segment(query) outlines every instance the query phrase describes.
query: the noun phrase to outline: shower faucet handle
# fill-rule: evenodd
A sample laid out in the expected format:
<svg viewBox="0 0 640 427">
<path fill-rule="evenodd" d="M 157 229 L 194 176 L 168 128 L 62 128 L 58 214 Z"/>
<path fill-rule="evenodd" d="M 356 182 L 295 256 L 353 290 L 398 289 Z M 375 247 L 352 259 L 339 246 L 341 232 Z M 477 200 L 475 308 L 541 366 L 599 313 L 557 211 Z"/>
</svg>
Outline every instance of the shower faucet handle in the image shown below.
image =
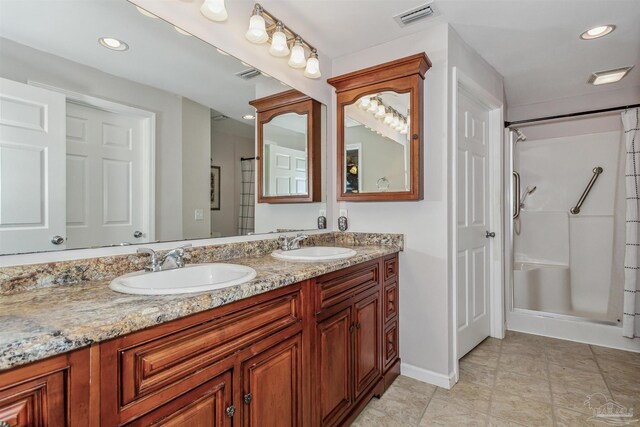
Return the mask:
<svg viewBox="0 0 640 427">
<path fill-rule="evenodd" d="M 486 231 L 486 233 L 485 237 L 488 238 L 495 238 L 496 234 L 495 232 Z"/>
</svg>

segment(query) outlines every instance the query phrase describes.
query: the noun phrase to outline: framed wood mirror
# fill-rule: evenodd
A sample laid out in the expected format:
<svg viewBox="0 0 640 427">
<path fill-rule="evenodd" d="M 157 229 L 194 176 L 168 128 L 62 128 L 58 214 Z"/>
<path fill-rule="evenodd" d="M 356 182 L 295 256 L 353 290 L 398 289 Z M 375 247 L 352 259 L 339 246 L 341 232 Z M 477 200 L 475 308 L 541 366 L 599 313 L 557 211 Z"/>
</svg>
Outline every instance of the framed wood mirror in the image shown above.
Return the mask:
<svg viewBox="0 0 640 427">
<path fill-rule="evenodd" d="M 257 115 L 258 191 L 258 203 L 297 203 L 321 201 L 321 103 L 296 90 L 290 90 L 275 95 L 250 101 L 250 105 L 256 108 Z"/>
<path fill-rule="evenodd" d="M 337 95 L 337 199 L 341 201 L 394 201 L 423 199 L 423 84 L 425 73 L 432 66 L 426 54 L 421 53 L 408 57 L 329 79 L 329 83 L 335 87 Z"/>
</svg>

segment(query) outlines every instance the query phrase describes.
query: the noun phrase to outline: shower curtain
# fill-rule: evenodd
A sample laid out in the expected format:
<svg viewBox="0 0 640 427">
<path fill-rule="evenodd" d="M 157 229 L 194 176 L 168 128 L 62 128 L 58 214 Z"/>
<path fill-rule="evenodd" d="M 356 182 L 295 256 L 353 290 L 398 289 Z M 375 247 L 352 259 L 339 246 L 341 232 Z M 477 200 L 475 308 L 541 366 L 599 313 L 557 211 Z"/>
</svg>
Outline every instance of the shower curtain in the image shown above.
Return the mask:
<svg viewBox="0 0 640 427">
<path fill-rule="evenodd" d="M 238 229 L 238 234 L 243 235 L 252 234 L 254 231 L 255 209 L 255 159 L 241 159 L 241 175 L 240 198 L 240 203 Z"/>
<path fill-rule="evenodd" d="M 623 327 L 623 336 L 631 338 L 640 338 L 640 131 L 640 108 L 625 110 L 622 114 L 622 118 L 626 148 L 626 239 L 624 268 L 625 272 Z"/>
</svg>

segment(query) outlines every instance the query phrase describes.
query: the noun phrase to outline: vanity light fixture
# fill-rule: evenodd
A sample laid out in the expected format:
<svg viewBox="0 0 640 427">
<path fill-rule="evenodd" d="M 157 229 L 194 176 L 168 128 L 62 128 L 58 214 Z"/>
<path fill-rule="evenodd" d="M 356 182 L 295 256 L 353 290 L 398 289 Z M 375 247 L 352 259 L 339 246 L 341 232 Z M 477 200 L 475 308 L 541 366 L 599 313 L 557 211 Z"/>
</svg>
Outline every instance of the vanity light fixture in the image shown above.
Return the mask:
<svg viewBox="0 0 640 427">
<path fill-rule="evenodd" d="M 274 56 L 279 57 L 285 57 L 290 55 L 288 63 L 289 66 L 296 69 L 304 69 L 304 77 L 316 79 L 321 77 L 320 66 L 316 49 L 303 40 L 301 36 L 293 31 L 282 22 L 268 12 L 259 4 L 255 4 L 252 14 L 249 21 L 249 27 L 244 36 L 251 42 L 257 44 L 270 43 L 269 53 Z M 307 60 L 305 49 L 309 51 L 309 55 Z"/>
<path fill-rule="evenodd" d="M 98 41 L 102 46 L 112 50 L 119 51 L 125 51 L 129 49 L 129 46 L 124 42 L 115 38 L 109 37 L 101 37 Z"/>
<path fill-rule="evenodd" d="M 284 25 L 280 22 L 278 22 L 274 31 L 271 37 L 272 40 L 269 52 L 272 56 L 281 57 L 288 56 L 290 51 L 287 42 L 287 38 L 284 32 Z"/>
<path fill-rule="evenodd" d="M 384 119 L 384 118 L 386 114 L 386 109 L 384 105 L 378 105 L 377 111 L 374 116 L 375 118 L 380 119 Z"/>
<path fill-rule="evenodd" d="M 618 82 L 619 81 L 626 76 L 633 67 L 634 66 L 629 66 L 616 69 L 597 72 L 592 73 L 587 82 L 593 85 L 599 85 Z"/>
<path fill-rule="evenodd" d="M 379 102 L 377 98 L 373 97 L 375 98 L 371 98 L 369 103 L 369 107 L 366 111 L 374 114 L 377 113 L 378 109 Z"/>
<path fill-rule="evenodd" d="M 370 102 L 370 98 L 368 97 L 363 97 L 359 99 L 357 104 L 360 109 L 367 110 L 369 107 Z"/>
<path fill-rule="evenodd" d="M 251 114 L 245 114 L 247 115 L 243 115 L 242 118 L 246 120 L 254 120 L 255 118 L 255 116 Z"/>
<path fill-rule="evenodd" d="M 290 67 L 298 69 L 299 68 L 305 68 L 307 62 L 305 53 L 301 38 L 299 36 L 295 38 L 293 47 L 291 49 L 291 55 L 288 64 Z"/>
<path fill-rule="evenodd" d="M 408 134 L 409 128 L 409 123 L 408 112 L 406 117 L 390 107 L 385 105 L 380 97 L 376 94 L 362 97 L 356 101 L 356 106 L 361 109 L 374 115 L 374 117 L 390 128 L 404 135 Z M 368 128 L 366 124 L 364 128 Z"/>
<path fill-rule="evenodd" d="M 580 38 L 584 40 L 591 40 L 603 37 L 609 34 L 614 31 L 616 27 L 615 25 L 608 24 L 594 27 L 587 30 L 580 34 Z"/>
<path fill-rule="evenodd" d="M 201 13 L 207 18 L 213 21 L 218 22 L 222 22 L 227 20 L 228 16 L 224 0 L 205 0 L 202 5 L 200 9 Z"/>
</svg>

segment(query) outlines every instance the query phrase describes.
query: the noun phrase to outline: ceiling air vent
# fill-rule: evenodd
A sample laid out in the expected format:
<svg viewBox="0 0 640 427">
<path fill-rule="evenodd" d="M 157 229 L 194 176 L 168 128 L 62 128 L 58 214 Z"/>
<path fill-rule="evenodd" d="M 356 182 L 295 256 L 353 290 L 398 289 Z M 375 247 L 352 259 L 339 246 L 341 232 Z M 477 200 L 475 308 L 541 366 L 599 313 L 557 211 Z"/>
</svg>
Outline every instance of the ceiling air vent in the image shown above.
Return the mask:
<svg viewBox="0 0 640 427">
<path fill-rule="evenodd" d="M 260 75 L 261 73 L 260 71 L 254 68 L 249 68 L 234 74 L 237 76 L 245 80 L 248 80 L 256 77 Z"/>
<path fill-rule="evenodd" d="M 437 16 L 438 14 L 432 3 L 426 3 L 394 16 L 394 20 L 395 20 L 401 28 L 409 24 L 431 17 Z"/>
</svg>

